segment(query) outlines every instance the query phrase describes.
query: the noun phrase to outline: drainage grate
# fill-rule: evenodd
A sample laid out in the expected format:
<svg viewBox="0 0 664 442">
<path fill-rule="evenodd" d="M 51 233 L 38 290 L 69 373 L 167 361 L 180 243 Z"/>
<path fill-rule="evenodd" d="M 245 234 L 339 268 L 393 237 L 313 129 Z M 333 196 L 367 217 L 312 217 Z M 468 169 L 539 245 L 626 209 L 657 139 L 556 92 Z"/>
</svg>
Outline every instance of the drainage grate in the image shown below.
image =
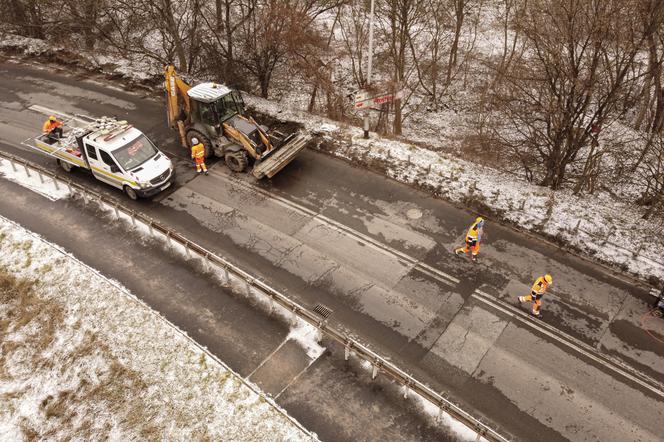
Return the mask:
<svg viewBox="0 0 664 442">
<path fill-rule="evenodd" d="M 330 317 L 333 312 L 333 310 L 322 304 L 317 304 L 313 309 L 313 311 L 319 315 L 324 319 L 326 319 Z"/>
</svg>

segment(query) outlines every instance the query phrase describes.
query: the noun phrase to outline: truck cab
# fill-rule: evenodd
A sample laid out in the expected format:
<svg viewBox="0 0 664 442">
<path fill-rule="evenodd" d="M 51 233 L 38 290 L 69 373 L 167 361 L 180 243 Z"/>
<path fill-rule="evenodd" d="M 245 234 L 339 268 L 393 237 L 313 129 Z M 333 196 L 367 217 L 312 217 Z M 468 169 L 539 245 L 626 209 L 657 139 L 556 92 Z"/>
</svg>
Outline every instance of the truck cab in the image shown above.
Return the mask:
<svg viewBox="0 0 664 442">
<path fill-rule="evenodd" d="M 174 169 L 170 159 L 163 154 L 146 135 L 136 128 L 126 125 L 125 127 L 115 128 L 111 130 L 94 130 L 76 138 L 82 156 L 95 178 L 117 188 L 121 189 L 132 199 L 151 196 L 165 189 L 170 186 L 174 177 Z"/>
</svg>

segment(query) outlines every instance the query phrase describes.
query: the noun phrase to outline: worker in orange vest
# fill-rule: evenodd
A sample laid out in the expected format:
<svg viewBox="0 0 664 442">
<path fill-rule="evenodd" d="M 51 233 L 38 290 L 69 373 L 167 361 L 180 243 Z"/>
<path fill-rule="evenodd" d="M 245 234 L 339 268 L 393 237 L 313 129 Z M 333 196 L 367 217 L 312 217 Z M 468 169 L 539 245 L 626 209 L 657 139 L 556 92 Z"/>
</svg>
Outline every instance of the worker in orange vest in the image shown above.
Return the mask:
<svg viewBox="0 0 664 442">
<path fill-rule="evenodd" d="M 200 143 L 196 137 L 191 139 L 192 144 L 191 151 L 191 156 L 194 160 L 196 165 L 196 170 L 199 175 L 202 171 L 208 176 L 208 171 L 205 162 L 205 149 L 204 144 Z"/>
<path fill-rule="evenodd" d="M 541 319 L 542 315 L 540 309 L 542 304 L 541 299 L 544 294 L 548 288 L 552 283 L 552 278 L 550 274 L 545 275 L 540 277 L 536 280 L 531 289 L 531 294 L 524 296 L 519 296 L 518 299 L 519 303 L 528 302 L 533 302 L 532 309 L 532 315 L 533 315 Z"/>
<path fill-rule="evenodd" d="M 477 217 L 475 221 L 469 229 L 465 238 L 465 245 L 454 250 L 457 255 L 466 254 L 469 252 L 471 253 L 471 258 L 473 261 L 477 261 L 477 256 L 479 252 L 482 234 L 483 232 L 484 221 L 482 217 Z"/>
<path fill-rule="evenodd" d="M 63 123 L 54 116 L 50 116 L 43 125 L 43 134 L 47 135 L 48 139 L 55 141 L 63 137 L 63 131 L 62 127 Z"/>
</svg>

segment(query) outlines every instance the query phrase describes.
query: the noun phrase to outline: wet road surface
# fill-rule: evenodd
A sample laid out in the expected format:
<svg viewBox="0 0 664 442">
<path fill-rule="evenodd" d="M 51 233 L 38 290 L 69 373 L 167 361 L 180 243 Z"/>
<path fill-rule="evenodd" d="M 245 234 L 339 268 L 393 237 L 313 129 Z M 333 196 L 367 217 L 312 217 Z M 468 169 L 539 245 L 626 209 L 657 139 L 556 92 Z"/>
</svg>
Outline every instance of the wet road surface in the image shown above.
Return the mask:
<svg viewBox="0 0 664 442">
<path fill-rule="evenodd" d="M 129 120 L 149 135 L 177 162 L 178 178 L 175 188 L 149 201 L 128 204 L 160 220 L 208 248 L 224 256 L 307 305 L 324 304 L 335 311 L 330 319 L 438 390 L 447 391 L 453 399 L 509 435 L 522 440 L 660 440 L 663 412 L 664 352 L 659 324 L 643 321 L 650 299 L 646 291 L 635 283 L 547 243 L 488 221 L 478 265 L 451 254 L 475 216 L 417 190 L 320 154 L 308 150 L 272 180 L 256 182 L 251 176 L 231 174 L 220 161 L 212 164 L 209 177 L 195 177 L 185 154 L 165 125 L 163 105 L 139 94 L 127 93 L 76 78 L 12 63 L 0 64 L 1 76 L 9 79 L 0 90 L 0 149 L 52 168 L 52 160 L 19 148 L 18 143 L 36 132 L 45 116 L 28 110 L 34 104 L 71 113 L 118 116 Z M 544 322 L 560 333 L 551 337 L 513 314 L 516 297 L 527 293 L 533 280 L 546 272 L 554 276 L 554 285 L 543 301 Z M 180 325 L 186 329 L 207 311 L 204 303 L 196 301 Z M 617 364 L 603 364 L 564 342 L 587 346 L 598 354 L 615 359 Z M 121 198 L 120 193 L 79 172 L 72 176 L 91 186 Z M 307 426 L 316 420 L 307 416 L 308 410 L 291 404 L 288 409 Z M 619 372 L 622 363 L 639 372 L 638 383 Z M 490 297 L 492 304 L 479 300 L 478 291 Z M 151 302 L 159 310 L 166 307 Z"/>
</svg>

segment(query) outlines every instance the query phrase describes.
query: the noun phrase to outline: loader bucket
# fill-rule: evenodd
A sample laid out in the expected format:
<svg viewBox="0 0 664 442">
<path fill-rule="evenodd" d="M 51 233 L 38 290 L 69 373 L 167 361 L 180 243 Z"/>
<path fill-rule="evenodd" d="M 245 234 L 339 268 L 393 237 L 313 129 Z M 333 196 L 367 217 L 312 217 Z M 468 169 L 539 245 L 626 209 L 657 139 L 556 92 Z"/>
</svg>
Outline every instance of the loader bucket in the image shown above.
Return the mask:
<svg viewBox="0 0 664 442">
<path fill-rule="evenodd" d="M 266 158 L 257 163 L 253 169 L 252 174 L 259 179 L 266 177 L 271 178 L 275 175 L 288 164 L 306 147 L 306 144 L 311 137 L 298 133 L 282 145 L 276 149 Z"/>
</svg>

